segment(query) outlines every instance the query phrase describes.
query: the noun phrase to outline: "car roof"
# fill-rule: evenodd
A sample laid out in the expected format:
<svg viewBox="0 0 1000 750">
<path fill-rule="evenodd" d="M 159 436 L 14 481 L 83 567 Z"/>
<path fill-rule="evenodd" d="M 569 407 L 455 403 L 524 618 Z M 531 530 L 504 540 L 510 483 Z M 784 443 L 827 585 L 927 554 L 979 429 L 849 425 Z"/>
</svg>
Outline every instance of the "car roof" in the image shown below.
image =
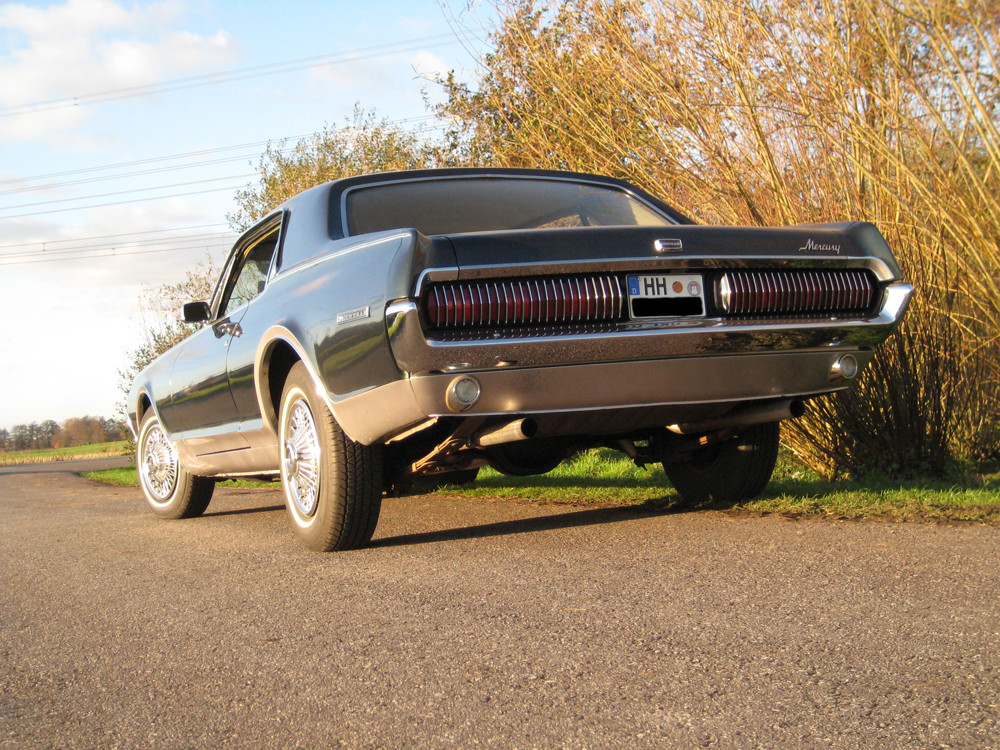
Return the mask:
<svg viewBox="0 0 1000 750">
<path fill-rule="evenodd" d="M 330 236 L 334 238 L 343 236 L 343 222 L 341 214 L 344 195 L 355 188 L 396 182 L 429 181 L 463 178 L 517 178 L 560 179 L 606 185 L 637 195 L 683 225 L 694 223 L 676 209 L 655 196 L 623 180 L 595 174 L 565 171 L 516 168 L 460 167 L 448 168 L 394 171 L 351 176 L 325 183 L 292 197 L 277 209 L 293 208 L 298 203 L 313 202 L 320 196 L 329 208 L 328 225 Z"/>
</svg>

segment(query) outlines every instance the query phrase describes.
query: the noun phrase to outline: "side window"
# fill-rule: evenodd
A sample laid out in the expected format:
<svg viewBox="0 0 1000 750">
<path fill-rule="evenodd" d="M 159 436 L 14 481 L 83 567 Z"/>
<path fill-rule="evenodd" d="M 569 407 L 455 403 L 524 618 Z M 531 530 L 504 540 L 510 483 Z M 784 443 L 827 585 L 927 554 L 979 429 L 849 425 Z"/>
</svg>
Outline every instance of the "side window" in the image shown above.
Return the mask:
<svg viewBox="0 0 1000 750">
<path fill-rule="evenodd" d="M 275 227 L 271 231 L 244 249 L 234 263 L 232 271 L 218 315 L 221 318 L 252 300 L 263 290 L 272 258 L 276 249 L 280 227 Z"/>
</svg>

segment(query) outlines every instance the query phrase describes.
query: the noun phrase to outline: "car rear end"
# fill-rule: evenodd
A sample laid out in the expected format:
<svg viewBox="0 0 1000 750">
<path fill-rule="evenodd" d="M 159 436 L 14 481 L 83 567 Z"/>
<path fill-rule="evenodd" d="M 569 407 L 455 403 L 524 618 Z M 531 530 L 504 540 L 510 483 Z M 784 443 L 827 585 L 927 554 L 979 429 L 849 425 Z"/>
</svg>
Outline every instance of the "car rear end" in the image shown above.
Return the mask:
<svg viewBox="0 0 1000 750">
<path fill-rule="evenodd" d="M 807 398 L 847 387 L 872 359 L 873 349 L 900 322 L 911 293 L 879 232 L 867 223 L 773 229 L 741 229 L 694 226 L 552 229 L 463 234 L 433 239 L 454 249 L 455 265 L 425 269 L 408 299 L 394 302 L 386 313 L 392 350 L 399 367 L 406 372 L 420 411 L 429 417 L 532 415 L 542 433 L 597 432 L 616 433 L 654 424 L 675 424 L 710 419 L 755 402 Z"/>
</svg>

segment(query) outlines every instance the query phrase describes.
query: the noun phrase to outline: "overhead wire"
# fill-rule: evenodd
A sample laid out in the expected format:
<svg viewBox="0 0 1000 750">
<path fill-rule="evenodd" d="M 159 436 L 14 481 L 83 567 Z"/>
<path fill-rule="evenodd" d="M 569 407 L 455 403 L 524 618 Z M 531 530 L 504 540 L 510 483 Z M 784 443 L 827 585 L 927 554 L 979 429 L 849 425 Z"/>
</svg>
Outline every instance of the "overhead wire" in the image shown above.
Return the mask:
<svg viewBox="0 0 1000 750">
<path fill-rule="evenodd" d="M 197 180 L 163 185 L 159 185 L 98 194 L 91 194 L 84 196 L 72 197 L 20 204 L 14 206 L 0 207 L 0 211 L 11 210 L 17 210 L 39 206 L 102 198 L 128 194 L 170 189 L 214 182 L 247 178 L 256 176 L 256 172 Z"/>
<path fill-rule="evenodd" d="M 36 216 L 90 209 L 132 204 L 154 200 L 191 196 L 238 189 L 246 187 L 245 183 L 226 187 L 159 196 L 83 205 L 71 207 L 0 216 L 0 220 L 27 218 Z M 23 204 L 0 209 L 1 210 L 18 210 L 27 206 L 42 205 L 46 202 L 40 202 L 32 204 Z M 397 121 L 385 121 L 391 125 L 423 118 L 405 118 Z M 101 197 L 99 196 L 86 196 L 78 199 L 60 199 L 64 201 L 85 200 L 89 197 Z M 218 179 L 236 179 L 240 176 L 232 176 Z M 136 191 L 121 191 L 121 194 L 127 194 Z M 250 173 L 244 176 L 252 177 L 257 173 Z M 179 183 L 174 185 L 191 184 L 196 183 Z M 158 188 L 143 188 L 138 190 L 156 189 Z M 159 189 L 172 186 L 161 186 Z M 113 194 L 103 194 L 109 196 Z"/>
<path fill-rule="evenodd" d="M 446 33 L 321 55 L 181 78 L 156 83 L 39 101 L 0 110 L 0 117 L 7 117 L 139 97 L 284 73 L 322 65 L 336 65 L 412 51 L 429 47 L 438 47 L 460 42 L 452 33 Z"/>
<path fill-rule="evenodd" d="M 0 260 L 0 266 L 33 264 L 57 262 L 71 260 L 77 261 L 82 260 L 100 259 L 165 252 L 175 252 L 185 250 L 206 250 L 218 247 L 229 247 L 232 243 L 218 243 L 204 245 L 198 244 L 183 248 L 158 248 L 132 251 L 128 250 L 116 251 L 114 248 L 102 255 L 92 255 L 69 258 L 44 258 L 8 261 Z"/>
<path fill-rule="evenodd" d="M 285 136 L 247 143 L 224 146 L 128 161 L 80 168 L 38 175 L 0 179 L 0 187 L 10 184 L 34 181 L 127 167 L 138 166 L 166 161 L 171 161 L 215 154 L 229 151 L 263 147 L 276 142 L 298 141 L 320 135 L 322 131 L 315 131 L 305 134 Z M 429 114 L 384 121 L 390 125 L 401 125 L 426 121 L 436 119 L 437 115 Z M 432 128 L 419 128 L 415 131 L 440 129 L 436 126 Z M 192 162 L 193 166 L 200 162 Z"/>
<path fill-rule="evenodd" d="M 42 175 L 0 180 L 0 195 L 13 195 L 44 190 L 55 190 L 78 185 L 128 178 L 215 165 L 248 159 L 260 158 L 260 152 L 249 153 L 225 158 L 190 162 L 148 169 L 40 185 L 31 185 L 8 189 L 1 189 L 5 185 L 18 184 L 61 176 L 68 176 L 89 172 L 95 172 L 127 166 L 135 166 L 157 162 L 174 161 L 202 155 L 236 149 L 243 149 L 255 146 L 265 146 L 277 142 L 299 141 L 303 139 L 320 135 L 320 130 L 309 134 L 286 137 L 253 143 L 159 157 L 110 165 L 98 166 Z M 435 115 L 385 120 L 388 125 L 398 125 L 434 119 Z M 444 126 L 413 128 L 415 133 L 424 133 L 439 129 Z M 286 154 L 295 149 L 295 144 L 276 151 L 281 154 Z M 13 207 L 0 207 L 0 211 L 10 208 L 26 207 L 34 204 L 24 204 Z"/>
<path fill-rule="evenodd" d="M 450 33 L 324 55 L 172 80 L 146 86 L 130 87 L 72 97 L 42 101 L 0 111 L 0 117 L 71 106 L 158 94 L 205 85 L 212 85 L 324 65 L 340 64 L 410 51 L 414 48 L 444 45 L 458 41 Z M 275 142 L 298 141 L 320 133 L 313 133 L 96 166 L 0 180 L 0 195 L 14 195 L 180 170 L 211 166 L 259 156 L 259 152 L 214 159 L 202 159 L 179 164 L 169 162 L 267 146 Z M 208 245 L 212 247 L 227 247 L 236 235 L 232 232 L 139 240 L 124 240 L 128 235 L 102 235 L 98 237 L 8 244 L 0 248 L 41 247 L 35 250 L 0 254 L 0 266 L 173 251 L 201 247 L 207 241 L 226 237 L 227 241 Z M 239 189 L 246 184 L 222 187 L 0 216 L 0 219 L 14 219 L 184 197 Z M 256 176 L 255 172 L 245 174 L 163 185 L 70 198 L 54 199 L 0 208 L 4 211 L 139 193 Z M 91 240 L 119 238 L 129 250 L 108 249 L 105 245 L 78 245 L 49 250 L 47 246 Z M 390 124 L 421 123 L 435 119 L 434 114 L 386 121 Z M 32 186 L 24 183 L 89 174 L 94 176 L 60 182 Z M 99 174 L 110 170 L 161 164 L 165 166 L 121 172 L 117 174 Z M 161 245 L 157 249 L 137 250 L 133 248 L 149 244 Z M 441 129 L 441 125 L 413 129 L 425 132 Z M 154 233 L 178 231 L 178 229 L 150 230 Z M 104 251 L 99 256 L 85 254 Z M 224 225 L 201 225 L 207 227 Z"/>
<path fill-rule="evenodd" d="M 83 206 L 46 210 L 2 217 L 0 219 L 14 219 L 59 213 L 107 207 L 127 205 L 155 200 L 183 197 L 235 190 L 245 186 L 245 184 L 222 187 L 160 196 L 151 196 L 143 198 Z"/>
<path fill-rule="evenodd" d="M 179 246 L 212 240 L 233 239 L 237 237 L 236 233 L 227 230 L 214 233 L 191 234 L 168 238 L 160 238 L 129 240 L 80 245 L 66 248 L 46 249 L 42 251 L 28 251 L 12 252 L 0 254 L 0 260 L 42 256 L 49 257 L 61 257 L 96 250 L 104 250 L 116 248 L 127 248 L 147 246 Z"/>
<path fill-rule="evenodd" d="M 4 249 L 40 245 L 52 245 L 96 240 L 101 239 L 117 239 L 136 236 L 203 229 L 216 227 L 229 226 L 223 223 L 216 223 L 152 230 L 145 230 L 134 232 L 100 235 L 96 235 L 88 237 L 57 240 L 14 243 L 0 245 L 0 250 Z"/>
</svg>

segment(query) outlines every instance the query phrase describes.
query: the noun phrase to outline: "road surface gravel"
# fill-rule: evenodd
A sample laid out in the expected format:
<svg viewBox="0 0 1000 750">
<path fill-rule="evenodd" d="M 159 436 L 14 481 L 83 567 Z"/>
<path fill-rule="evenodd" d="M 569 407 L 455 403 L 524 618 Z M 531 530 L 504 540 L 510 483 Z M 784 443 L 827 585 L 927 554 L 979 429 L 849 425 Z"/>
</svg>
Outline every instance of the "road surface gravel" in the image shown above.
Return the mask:
<svg viewBox="0 0 1000 750">
<path fill-rule="evenodd" d="M 220 490 L 204 518 L 164 522 L 146 511 L 138 489 L 102 486 L 61 470 L 0 472 L 0 747 L 359 747 L 648 748 L 681 747 L 995 748 L 1000 746 L 1000 531 L 997 527 L 799 521 L 708 512 L 668 513 L 638 508 L 557 506 L 423 496 L 386 500 L 373 547 L 348 553 L 312 554 L 294 540 L 276 490 Z"/>
</svg>

